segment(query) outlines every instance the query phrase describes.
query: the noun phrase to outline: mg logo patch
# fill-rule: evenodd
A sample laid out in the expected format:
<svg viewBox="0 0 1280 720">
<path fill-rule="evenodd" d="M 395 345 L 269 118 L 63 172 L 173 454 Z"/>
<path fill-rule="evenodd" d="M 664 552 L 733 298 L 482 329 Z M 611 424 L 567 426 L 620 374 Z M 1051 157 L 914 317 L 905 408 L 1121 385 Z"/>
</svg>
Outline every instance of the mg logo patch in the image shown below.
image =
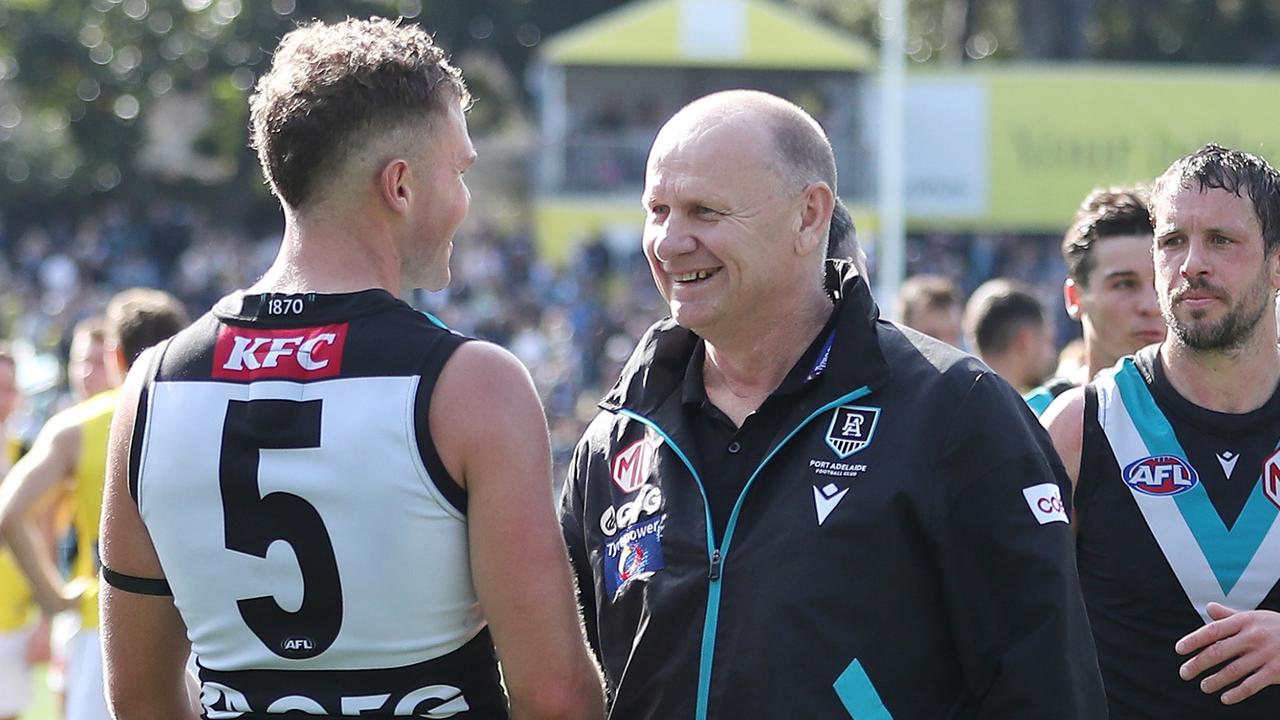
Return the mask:
<svg viewBox="0 0 1280 720">
<path fill-rule="evenodd" d="M 611 475 L 615 485 L 625 493 L 633 493 L 645 484 L 645 479 L 649 472 L 651 459 L 659 445 L 659 441 L 646 436 L 628 446 L 616 454 L 611 464 Z"/>
<path fill-rule="evenodd" d="M 1275 504 L 1280 508 L 1280 449 L 1267 458 L 1264 464 L 1262 476 L 1264 494 Z"/>
<path fill-rule="evenodd" d="M 840 406 L 835 412 L 825 438 L 827 443 L 839 458 L 843 459 L 867 447 L 872 440 L 880 412 L 880 408 L 861 406 Z"/>
</svg>

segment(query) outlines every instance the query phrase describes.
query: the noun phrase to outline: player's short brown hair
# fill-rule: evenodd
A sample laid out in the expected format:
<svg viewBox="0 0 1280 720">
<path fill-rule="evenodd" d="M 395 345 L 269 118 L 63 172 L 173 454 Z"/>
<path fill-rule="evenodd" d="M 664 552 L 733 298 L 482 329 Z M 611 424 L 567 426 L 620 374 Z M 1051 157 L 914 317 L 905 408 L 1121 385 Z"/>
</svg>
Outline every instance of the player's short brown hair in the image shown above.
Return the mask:
<svg viewBox="0 0 1280 720">
<path fill-rule="evenodd" d="M 954 307 L 960 309 L 963 301 L 959 290 L 954 282 L 946 276 L 930 274 L 918 274 L 907 278 L 899 289 L 899 298 L 904 324 L 913 327 L 918 320 L 920 314 L 928 310 L 943 310 Z"/>
<path fill-rule="evenodd" d="M 1141 188 L 1097 188 L 1090 192 L 1074 215 L 1071 225 L 1064 236 L 1061 248 L 1069 277 L 1080 287 L 1088 287 L 1088 276 L 1094 266 L 1092 253 L 1095 243 L 1106 238 L 1133 235 L 1150 235 L 1152 231 L 1152 221 L 1148 206 L 1146 191 Z"/>
<path fill-rule="evenodd" d="M 166 292 L 148 288 L 132 288 L 118 293 L 109 300 L 105 315 L 105 326 L 107 338 L 115 341 L 125 356 L 126 365 L 131 366 L 144 350 L 172 336 L 188 324 L 188 318 L 182 303 L 175 297 Z"/>
<path fill-rule="evenodd" d="M 289 207 L 300 207 L 313 197 L 318 179 L 342 164 L 364 138 L 392 130 L 410 122 L 423 122 L 447 112 L 451 102 L 460 102 L 465 109 L 471 99 L 460 72 L 447 61 L 444 52 L 420 26 L 376 18 L 368 20 L 349 19 L 333 25 L 319 22 L 303 25 L 284 36 L 276 49 L 270 70 L 260 78 L 250 100 L 251 140 L 268 183 L 279 198 Z"/>
<path fill-rule="evenodd" d="M 1006 278 L 998 278 L 985 282 L 974 291 L 965 307 L 964 322 L 965 332 L 981 356 L 999 355 L 1009 351 L 1019 331 L 1025 327 L 1047 327 L 1047 317 L 1044 307 L 1032 288 L 1023 282 Z"/>
</svg>

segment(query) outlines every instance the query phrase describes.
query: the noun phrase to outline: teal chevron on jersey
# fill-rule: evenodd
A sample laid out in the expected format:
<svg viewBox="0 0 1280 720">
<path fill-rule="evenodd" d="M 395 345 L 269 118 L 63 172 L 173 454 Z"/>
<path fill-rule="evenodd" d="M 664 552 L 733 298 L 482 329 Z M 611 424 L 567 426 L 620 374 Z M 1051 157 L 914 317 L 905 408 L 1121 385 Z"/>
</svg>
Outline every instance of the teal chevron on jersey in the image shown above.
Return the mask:
<svg viewBox="0 0 1280 720">
<path fill-rule="evenodd" d="M 1172 498 L 1208 561 L 1224 594 L 1230 594 L 1246 568 L 1257 553 L 1265 537 L 1279 514 L 1276 506 L 1264 496 L 1260 477 L 1243 510 L 1234 525 L 1228 529 L 1212 503 L 1203 484 L 1197 484 L 1189 490 Z M 1178 441 L 1171 425 L 1158 408 L 1132 360 L 1127 360 L 1114 378 L 1122 400 L 1150 455 L 1171 455 L 1186 459 L 1186 454 Z"/>
</svg>

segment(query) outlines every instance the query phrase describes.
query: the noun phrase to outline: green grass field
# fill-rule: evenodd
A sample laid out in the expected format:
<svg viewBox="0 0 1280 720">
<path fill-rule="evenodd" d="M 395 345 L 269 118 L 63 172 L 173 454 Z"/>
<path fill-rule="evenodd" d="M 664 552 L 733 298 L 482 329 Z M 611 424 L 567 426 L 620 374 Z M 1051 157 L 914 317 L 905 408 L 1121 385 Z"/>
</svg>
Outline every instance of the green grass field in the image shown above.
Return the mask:
<svg viewBox="0 0 1280 720">
<path fill-rule="evenodd" d="M 59 720 L 53 697 L 48 691 L 44 676 L 44 667 L 37 671 L 37 687 L 35 703 L 31 709 L 22 716 L 20 720 Z"/>
</svg>

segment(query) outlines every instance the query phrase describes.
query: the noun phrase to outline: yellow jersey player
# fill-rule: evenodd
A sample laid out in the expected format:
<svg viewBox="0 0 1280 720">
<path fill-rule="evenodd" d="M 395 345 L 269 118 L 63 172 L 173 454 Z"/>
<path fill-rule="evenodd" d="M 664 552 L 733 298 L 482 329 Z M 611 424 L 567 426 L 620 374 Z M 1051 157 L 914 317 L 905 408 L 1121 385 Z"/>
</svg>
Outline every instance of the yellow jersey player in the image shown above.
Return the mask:
<svg viewBox="0 0 1280 720">
<path fill-rule="evenodd" d="M 98 634 L 97 577 L 99 565 L 97 547 L 98 528 L 106 466 L 107 438 L 118 391 L 113 388 L 95 395 L 49 419 L 27 455 L 15 465 L 0 492 L 0 528 L 41 609 L 50 616 L 66 609 L 78 609 L 81 624 L 67 648 L 65 691 L 66 720 L 107 720 Z M 133 288 L 116 295 L 108 305 L 105 339 L 112 361 L 107 364 L 115 387 L 141 351 L 180 330 L 186 323 L 186 315 L 178 300 L 160 291 Z M 70 496 L 73 509 L 73 525 L 79 542 L 71 580 L 65 583 L 54 565 L 52 548 L 38 526 L 45 511 L 61 498 Z"/>
<path fill-rule="evenodd" d="M 0 546 L 0 720 L 14 720 L 26 710 L 32 699 L 32 680 L 27 655 L 27 644 L 33 630 L 34 606 L 29 586 L 8 549 Z M 18 444 L 5 436 L 3 427 L 18 400 L 15 359 L 7 350 L 0 350 L 0 436 L 4 441 L 4 452 L 0 460 L 0 470 L 6 473 L 18 455 Z"/>
</svg>

